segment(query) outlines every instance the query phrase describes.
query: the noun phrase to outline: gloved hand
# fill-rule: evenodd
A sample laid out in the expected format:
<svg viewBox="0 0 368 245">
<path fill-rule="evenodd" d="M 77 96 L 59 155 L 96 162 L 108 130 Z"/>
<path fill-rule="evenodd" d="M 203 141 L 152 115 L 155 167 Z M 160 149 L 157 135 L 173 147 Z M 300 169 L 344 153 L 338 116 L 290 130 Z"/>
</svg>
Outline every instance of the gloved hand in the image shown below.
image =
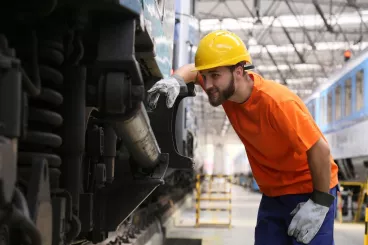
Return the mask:
<svg viewBox="0 0 368 245">
<path fill-rule="evenodd" d="M 168 108 L 170 108 L 174 105 L 175 101 L 178 96 L 180 92 L 180 87 L 182 86 L 186 86 L 184 79 L 177 75 L 175 75 L 171 76 L 171 77 L 163 79 L 160 80 L 153 85 L 152 88 L 147 91 L 148 93 L 147 99 L 148 103 L 148 105 L 151 109 L 155 109 L 159 98 L 161 93 L 166 95 L 166 103 Z"/>
<path fill-rule="evenodd" d="M 331 205 L 333 202 L 335 197 L 327 193 L 321 192 L 315 190 L 310 198 L 307 202 L 303 203 L 299 203 L 295 209 L 290 214 L 294 216 L 289 226 L 288 231 L 288 236 L 294 236 L 299 243 L 308 244 L 315 236 L 318 232 L 323 223 Z"/>
</svg>

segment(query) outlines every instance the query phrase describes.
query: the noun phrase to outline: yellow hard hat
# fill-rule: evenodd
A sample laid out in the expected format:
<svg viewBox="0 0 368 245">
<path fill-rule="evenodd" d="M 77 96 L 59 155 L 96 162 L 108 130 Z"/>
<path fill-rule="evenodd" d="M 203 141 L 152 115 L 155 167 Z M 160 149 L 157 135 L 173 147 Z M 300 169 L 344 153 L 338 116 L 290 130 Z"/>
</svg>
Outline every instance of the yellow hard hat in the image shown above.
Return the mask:
<svg viewBox="0 0 368 245">
<path fill-rule="evenodd" d="M 250 55 L 244 43 L 239 36 L 231 32 L 223 30 L 218 30 L 212 32 L 208 34 L 200 40 L 196 53 L 195 58 L 195 71 L 203 70 L 221 66 L 229 66 L 234 65 L 242 61 L 252 63 Z"/>
</svg>

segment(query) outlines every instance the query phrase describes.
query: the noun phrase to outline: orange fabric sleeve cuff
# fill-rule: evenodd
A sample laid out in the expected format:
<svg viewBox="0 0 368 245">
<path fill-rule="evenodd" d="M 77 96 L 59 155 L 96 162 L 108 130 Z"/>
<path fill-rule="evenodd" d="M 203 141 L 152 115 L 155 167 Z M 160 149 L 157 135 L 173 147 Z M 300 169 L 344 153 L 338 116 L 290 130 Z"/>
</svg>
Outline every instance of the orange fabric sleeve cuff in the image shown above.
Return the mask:
<svg viewBox="0 0 368 245">
<path fill-rule="evenodd" d="M 200 85 L 204 90 L 204 81 L 202 76 L 198 71 L 196 78 L 195 84 L 196 84 Z"/>
<path fill-rule="evenodd" d="M 272 127 L 278 132 L 282 133 L 286 137 L 289 139 L 295 151 L 300 155 L 304 153 L 310 149 L 322 136 L 320 131 L 314 121 L 312 117 L 308 112 L 304 111 L 302 107 L 296 101 L 292 100 L 287 100 L 289 101 L 282 102 L 276 105 L 270 110 L 271 114 L 270 119 Z"/>
</svg>

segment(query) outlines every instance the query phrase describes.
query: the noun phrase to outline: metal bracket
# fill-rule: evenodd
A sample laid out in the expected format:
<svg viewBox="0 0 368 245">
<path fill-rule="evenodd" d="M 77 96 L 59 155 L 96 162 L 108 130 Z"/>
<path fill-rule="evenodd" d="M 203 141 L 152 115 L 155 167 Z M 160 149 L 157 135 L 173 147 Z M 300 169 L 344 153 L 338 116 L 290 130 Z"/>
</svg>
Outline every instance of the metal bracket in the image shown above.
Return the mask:
<svg viewBox="0 0 368 245">
<path fill-rule="evenodd" d="M 135 44 L 136 20 L 127 20 L 122 22 L 121 21 L 117 22 L 112 21 L 108 23 L 101 24 L 100 31 L 100 37 L 98 49 L 98 55 L 94 69 L 100 70 L 104 74 L 111 72 L 124 72 L 130 75 L 131 85 L 129 85 L 130 89 L 132 92 L 132 99 L 135 101 L 139 101 L 143 100 L 144 90 L 143 78 L 139 64 L 135 56 Z M 121 89 L 128 85 L 123 84 L 119 86 L 119 82 L 117 80 L 121 74 L 108 74 L 109 79 L 112 79 L 105 85 L 110 89 L 112 85 Z M 123 80 L 125 81 L 119 81 L 122 83 L 126 83 L 128 79 Z"/>
<path fill-rule="evenodd" d="M 188 157 L 181 155 L 178 151 L 176 141 L 175 129 L 176 121 L 176 117 L 178 110 L 180 104 L 184 98 L 189 97 L 194 97 L 195 95 L 194 84 L 189 84 L 180 88 L 180 93 L 174 104 L 172 108 L 167 108 L 166 103 L 166 96 L 160 96 L 155 110 L 151 112 L 148 112 L 152 129 L 162 152 L 169 153 L 170 159 L 169 168 L 178 169 L 193 169 L 194 163 L 192 159 Z"/>
<path fill-rule="evenodd" d="M 156 167 L 151 177 L 152 178 L 156 179 L 160 179 L 162 182 L 162 184 L 164 184 L 164 180 L 163 180 L 169 165 L 169 154 L 165 153 L 161 153 L 160 158 L 160 162 Z"/>
<path fill-rule="evenodd" d="M 95 223 L 94 232 L 106 230 L 112 231 L 113 230 L 139 207 L 152 193 L 156 188 L 164 183 L 163 177 L 164 179 L 169 163 L 169 154 L 163 152 L 160 156 L 160 161 L 150 173 L 140 173 L 135 169 L 131 168 L 137 166 L 134 162 L 131 164 L 126 164 L 126 159 L 116 159 L 115 178 L 111 185 L 110 185 L 97 192 L 95 200 L 97 201 L 95 209 L 96 210 L 94 219 Z M 132 171 L 134 174 L 132 177 Z"/>
<path fill-rule="evenodd" d="M 139 172 L 133 173 L 134 177 L 134 183 L 143 183 L 148 181 L 153 182 L 151 181 L 156 182 L 160 184 L 164 184 L 164 178 L 169 165 L 169 154 L 165 153 L 161 153 L 159 158 L 159 162 L 152 171 L 150 168 L 148 173 Z M 131 167 L 137 166 L 137 165 L 133 163 Z"/>
</svg>

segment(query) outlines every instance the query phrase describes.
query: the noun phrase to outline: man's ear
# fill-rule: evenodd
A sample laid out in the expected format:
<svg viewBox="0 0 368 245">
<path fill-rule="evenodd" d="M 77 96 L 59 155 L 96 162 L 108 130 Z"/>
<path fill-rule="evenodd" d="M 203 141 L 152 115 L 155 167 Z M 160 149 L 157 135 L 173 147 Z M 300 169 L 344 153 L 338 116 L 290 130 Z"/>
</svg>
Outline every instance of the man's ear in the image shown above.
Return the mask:
<svg viewBox="0 0 368 245">
<path fill-rule="evenodd" d="M 235 71 L 235 75 L 239 78 L 243 76 L 243 70 L 241 66 L 237 66 L 239 67 L 236 67 Z"/>
</svg>

